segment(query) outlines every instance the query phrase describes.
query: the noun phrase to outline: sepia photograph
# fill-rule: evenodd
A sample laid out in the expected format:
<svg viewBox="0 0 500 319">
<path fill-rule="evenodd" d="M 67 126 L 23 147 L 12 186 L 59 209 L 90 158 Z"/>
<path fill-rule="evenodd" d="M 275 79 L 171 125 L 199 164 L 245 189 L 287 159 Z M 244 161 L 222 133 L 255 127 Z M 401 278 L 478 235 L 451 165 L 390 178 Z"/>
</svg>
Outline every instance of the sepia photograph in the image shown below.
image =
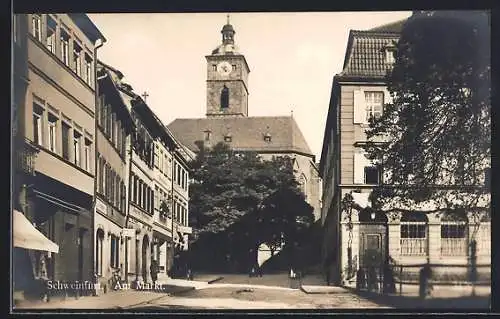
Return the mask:
<svg viewBox="0 0 500 319">
<path fill-rule="evenodd" d="M 408 11 L 122 13 L 13 13 L 11 17 L 11 129 L 11 313 L 52 313 L 68 310 L 83 312 L 156 313 L 255 310 L 281 313 L 319 309 L 326 312 L 408 311 L 491 312 L 491 55 L 490 12 L 486 10 L 412 10 Z"/>
</svg>

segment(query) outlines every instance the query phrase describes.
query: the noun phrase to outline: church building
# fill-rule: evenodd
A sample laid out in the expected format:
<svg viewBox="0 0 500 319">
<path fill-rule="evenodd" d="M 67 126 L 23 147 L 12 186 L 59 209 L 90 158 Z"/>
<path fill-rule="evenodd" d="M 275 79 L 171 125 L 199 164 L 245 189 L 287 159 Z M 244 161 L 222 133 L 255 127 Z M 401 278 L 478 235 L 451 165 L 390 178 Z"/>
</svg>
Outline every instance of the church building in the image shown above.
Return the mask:
<svg viewBox="0 0 500 319">
<path fill-rule="evenodd" d="M 252 117 L 248 116 L 249 107 L 248 102 L 249 91 L 248 78 L 250 71 L 249 66 L 244 55 L 240 53 L 235 43 L 235 31 L 228 18 L 227 22 L 222 29 L 222 43 L 206 57 L 207 65 L 206 118 L 177 119 L 170 123 L 168 127 L 181 143 L 196 153 L 198 149 L 196 142 L 202 141 L 206 146 L 215 145 L 220 142 L 228 143 L 233 150 L 242 151 L 253 151 L 259 153 L 263 159 L 270 159 L 274 156 L 288 156 L 293 158 L 297 176 L 297 180 L 300 184 L 307 201 L 314 209 L 315 220 L 319 220 L 320 214 L 319 174 L 315 162 L 315 158 L 297 124 L 292 116 L 264 116 Z"/>
</svg>

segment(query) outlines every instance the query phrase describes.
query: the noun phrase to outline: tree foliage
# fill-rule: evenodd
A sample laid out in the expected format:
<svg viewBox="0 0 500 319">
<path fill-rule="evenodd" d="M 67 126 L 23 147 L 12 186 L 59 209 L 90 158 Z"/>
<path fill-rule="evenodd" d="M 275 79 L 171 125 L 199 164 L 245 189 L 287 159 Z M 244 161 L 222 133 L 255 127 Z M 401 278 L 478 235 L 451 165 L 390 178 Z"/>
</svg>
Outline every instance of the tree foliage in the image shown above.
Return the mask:
<svg viewBox="0 0 500 319">
<path fill-rule="evenodd" d="M 276 251 L 281 245 L 289 243 L 298 246 L 303 240 L 302 235 L 307 228 L 313 223 L 313 208 L 304 200 L 304 196 L 296 188 L 292 189 L 284 188 L 278 190 L 265 199 L 260 210 L 258 210 L 254 216 L 256 222 L 256 227 L 258 234 L 258 243 L 265 243 Z"/>
<path fill-rule="evenodd" d="M 387 143 L 368 143 L 365 148 L 370 158 L 378 161 L 389 174 L 385 176 L 383 185 L 377 188 L 374 193 L 378 201 L 386 202 L 392 199 L 410 199 L 416 203 L 432 199 L 452 202 L 456 198 L 465 207 L 474 206 L 481 195 L 490 191 L 484 186 L 485 168 L 489 167 L 491 154 L 490 84 L 490 42 L 489 17 L 486 12 L 416 12 L 406 23 L 396 47 L 396 63 L 387 78 L 388 88 L 393 102 L 384 106 L 384 115 L 371 121 L 367 134 L 368 140 L 381 135 Z M 471 201 L 463 201 L 465 194 Z"/>
<path fill-rule="evenodd" d="M 199 144 L 200 149 L 192 165 L 193 169 L 192 175 L 193 181 L 190 187 L 190 223 L 193 228 L 193 236 L 195 240 L 203 234 L 218 233 L 225 230 L 231 225 L 235 223 L 248 213 L 257 211 L 264 199 L 278 190 L 283 189 L 298 191 L 298 184 L 295 179 L 292 160 L 287 157 L 276 157 L 269 161 L 263 161 L 256 152 L 236 152 L 232 150 L 224 143 L 220 143 L 209 149 Z"/>
</svg>

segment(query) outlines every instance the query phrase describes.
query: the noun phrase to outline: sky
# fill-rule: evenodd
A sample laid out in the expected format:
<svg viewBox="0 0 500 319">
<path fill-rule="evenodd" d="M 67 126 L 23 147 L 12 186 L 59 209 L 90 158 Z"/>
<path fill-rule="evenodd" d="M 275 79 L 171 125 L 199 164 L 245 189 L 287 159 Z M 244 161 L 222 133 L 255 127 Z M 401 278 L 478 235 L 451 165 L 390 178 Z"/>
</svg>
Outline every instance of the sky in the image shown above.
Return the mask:
<svg viewBox="0 0 500 319">
<path fill-rule="evenodd" d="M 235 30 L 235 43 L 239 48 L 240 53 L 244 54 L 251 70 L 249 76 L 249 116 L 287 116 L 292 114 L 318 162 L 320 157 L 333 76 L 342 71 L 349 30 L 364 30 L 409 17 L 411 11 L 396 12 L 341 12 L 261 13 L 230 13 L 230 22 Z M 195 118 L 206 117 L 206 56 L 221 43 L 222 36 L 220 32 L 227 19 L 227 13 L 166 13 L 150 14 L 121 13 L 117 14 L 88 14 L 107 40 L 103 47 L 98 50 L 98 59 L 120 70 L 125 76 L 125 80 L 139 94 L 147 91 L 147 104 L 166 125 L 178 118 Z"/>
</svg>

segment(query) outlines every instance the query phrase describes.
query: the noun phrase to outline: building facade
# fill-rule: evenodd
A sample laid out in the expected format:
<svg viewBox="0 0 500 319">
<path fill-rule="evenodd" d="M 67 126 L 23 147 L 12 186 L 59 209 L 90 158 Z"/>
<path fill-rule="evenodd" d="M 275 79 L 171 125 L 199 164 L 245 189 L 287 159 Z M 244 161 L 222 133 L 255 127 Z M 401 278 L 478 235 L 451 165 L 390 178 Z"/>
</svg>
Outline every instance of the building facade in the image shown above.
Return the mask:
<svg viewBox="0 0 500 319">
<path fill-rule="evenodd" d="M 96 110 L 97 132 L 97 154 L 96 187 L 94 219 L 94 227 L 95 249 L 94 254 L 95 272 L 100 281 L 102 286 L 106 286 L 114 271 L 120 271 L 121 277 L 125 277 L 124 257 L 127 252 L 124 245 L 125 235 L 122 230 L 125 226 L 125 221 L 127 214 L 127 189 L 129 174 L 129 155 L 131 134 L 135 131 L 134 122 L 122 96 L 119 86 L 123 75 L 119 71 L 98 61 L 98 94 L 99 98 Z"/>
<path fill-rule="evenodd" d="M 17 51 L 15 55 L 14 113 L 17 124 L 15 128 L 16 142 L 13 154 L 23 157 L 18 160 L 29 174 L 15 176 L 14 198 L 21 199 L 17 206 L 25 215 L 43 234 L 60 246 L 57 254 L 40 251 L 29 251 L 34 277 L 47 277 L 54 280 L 76 281 L 93 280 L 93 226 L 92 215 L 95 167 L 94 163 L 96 135 L 94 121 L 96 98 L 95 63 L 98 49 L 106 40 L 85 14 L 24 14 L 14 16 L 14 47 Z"/>
<path fill-rule="evenodd" d="M 134 107 L 135 112 L 145 126 L 150 130 L 153 141 L 153 163 L 154 205 L 153 228 L 151 248 L 151 260 L 157 260 L 159 267 L 159 279 L 166 278 L 174 262 L 174 257 L 180 251 L 188 249 L 188 236 L 193 232 L 189 224 L 188 206 L 189 198 L 189 162 L 194 159 L 194 155 L 180 143 L 143 100 L 139 100 Z"/>
<path fill-rule="evenodd" d="M 248 102 L 249 89 L 248 80 L 250 69 L 244 55 L 240 53 L 234 41 L 235 31 L 232 25 L 228 23 L 222 27 L 222 43 L 206 57 L 207 65 L 207 82 L 206 92 L 207 96 L 206 117 L 194 119 L 175 119 L 168 127 L 184 146 L 193 152 L 197 152 L 199 142 L 209 147 L 221 142 L 229 144 L 231 148 L 237 151 L 253 151 L 259 153 L 263 159 L 269 159 L 275 156 L 289 156 L 295 161 L 294 165 L 297 169 L 297 179 L 300 183 L 307 202 L 314 208 L 314 214 L 316 221 L 320 216 L 319 174 L 315 161 L 315 157 L 312 153 L 297 124 L 292 116 L 260 117 L 254 117 L 248 116 L 249 107 Z"/>
<path fill-rule="evenodd" d="M 381 257 L 380 264 L 391 262 L 401 265 L 430 263 L 464 265 L 455 269 L 465 273 L 470 260 L 469 243 L 474 239 L 478 242 L 477 253 L 478 263 L 489 264 L 490 252 L 490 220 L 484 216 L 479 224 L 470 212 L 465 212 L 456 219 L 447 214 L 440 215 L 425 213 L 437 207 L 409 207 L 393 209 L 391 213 L 370 210 L 369 196 L 373 187 L 383 181 L 384 173 L 366 158 L 362 145 L 368 141 L 365 132 L 370 117 L 382 114 L 384 105 L 391 101 L 384 77 L 394 62 L 394 44 L 398 39 L 404 20 L 366 31 L 350 31 L 343 71 L 334 78 L 320 164 L 320 170 L 323 181 L 323 206 L 321 215 L 324 231 L 323 258 L 327 279 L 334 284 L 351 284 L 355 282 L 358 269 L 367 265 L 368 251 L 375 250 Z M 342 202 L 348 193 L 353 201 L 352 211 L 342 209 Z M 451 270 L 439 266 L 436 271 L 446 272 Z"/>
</svg>

